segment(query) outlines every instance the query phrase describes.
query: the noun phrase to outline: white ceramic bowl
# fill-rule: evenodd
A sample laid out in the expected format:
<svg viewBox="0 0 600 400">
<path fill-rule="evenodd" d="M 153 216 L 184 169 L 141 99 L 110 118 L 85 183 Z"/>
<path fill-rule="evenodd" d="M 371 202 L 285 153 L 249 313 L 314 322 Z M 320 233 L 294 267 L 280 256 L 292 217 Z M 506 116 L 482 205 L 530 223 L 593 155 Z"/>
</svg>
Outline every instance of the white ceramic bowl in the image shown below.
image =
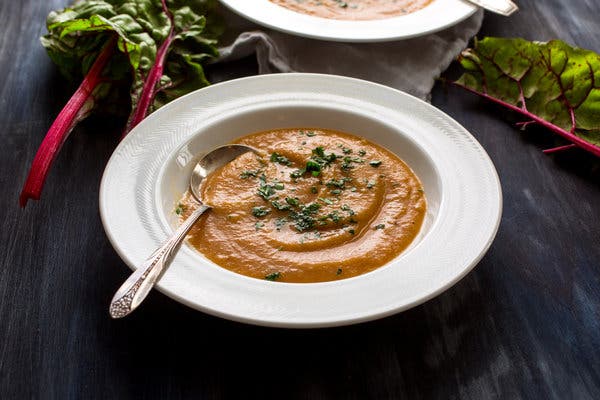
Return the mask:
<svg viewBox="0 0 600 400">
<path fill-rule="evenodd" d="M 435 0 L 430 4 L 422 9 L 409 14 L 391 18 L 374 20 L 358 21 L 326 19 L 295 12 L 266 0 L 219 0 L 225 5 L 238 14 L 261 25 L 291 34 L 318 39 L 346 42 L 376 42 L 403 39 L 419 36 L 435 32 L 456 24 L 470 16 L 478 9 L 475 5 L 463 0 Z"/>
<path fill-rule="evenodd" d="M 165 240 L 177 222 L 173 210 L 182 193 L 186 190 L 190 172 L 198 154 L 247 134 L 264 130 L 289 127 L 317 127 L 338 130 L 362 136 L 391 150 L 411 166 L 423 183 L 428 203 L 426 219 L 419 235 L 410 247 L 390 263 L 368 274 L 340 281 L 309 284 L 295 284 L 264 281 L 239 275 L 217 266 L 188 245 L 184 245 L 158 284 L 158 289 L 175 299 L 196 309 L 229 319 L 261 325 L 291 327 L 317 327 L 349 324 L 381 317 L 412 307 L 442 292 L 464 276 L 484 254 L 495 236 L 501 216 L 501 190 L 494 167 L 484 150 L 468 132 L 452 119 L 429 104 L 394 89 L 360 80 L 328 75 L 306 74 L 277 74 L 240 79 L 215 85 L 180 98 L 149 116 L 122 141 L 108 163 L 100 189 L 100 212 L 106 232 L 117 252 L 130 267 L 134 268 Z"/>
</svg>

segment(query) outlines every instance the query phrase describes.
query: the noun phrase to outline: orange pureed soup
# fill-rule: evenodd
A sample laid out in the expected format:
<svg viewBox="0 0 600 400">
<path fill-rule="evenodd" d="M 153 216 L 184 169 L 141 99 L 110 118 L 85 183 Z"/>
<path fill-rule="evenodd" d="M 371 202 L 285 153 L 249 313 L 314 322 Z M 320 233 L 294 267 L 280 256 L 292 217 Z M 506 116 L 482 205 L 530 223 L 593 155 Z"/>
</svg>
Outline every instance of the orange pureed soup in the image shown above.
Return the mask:
<svg viewBox="0 0 600 400">
<path fill-rule="evenodd" d="M 209 259 L 224 268 L 254 278 L 285 282 L 319 282 L 343 279 L 366 273 L 384 265 L 400 254 L 418 234 L 426 212 L 426 200 L 420 181 L 406 164 L 391 152 L 363 138 L 335 131 L 318 129 L 285 129 L 255 133 L 234 141 L 260 149 L 264 154 L 246 153 L 209 176 L 202 184 L 201 190 L 204 201 L 214 207 L 201 217 L 188 236 L 189 243 Z M 186 218 L 197 205 L 187 192 L 177 206 L 176 212 Z"/>
<path fill-rule="evenodd" d="M 333 19 L 356 20 L 371 20 L 388 18 L 408 14 L 423 8 L 434 0 L 269 0 L 272 2 L 279 5 L 297 12 L 319 17 Z"/>
</svg>

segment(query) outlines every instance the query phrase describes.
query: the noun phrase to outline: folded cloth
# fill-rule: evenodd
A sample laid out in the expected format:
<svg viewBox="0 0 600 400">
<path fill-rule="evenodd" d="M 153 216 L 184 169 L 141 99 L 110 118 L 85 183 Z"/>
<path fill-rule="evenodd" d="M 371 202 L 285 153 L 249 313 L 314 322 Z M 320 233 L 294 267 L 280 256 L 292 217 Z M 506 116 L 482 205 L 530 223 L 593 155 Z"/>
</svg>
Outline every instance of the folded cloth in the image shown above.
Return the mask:
<svg viewBox="0 0 600 400">
<path fill-rule="evenodd" d="M 310 39 L 291 35 L 263 28 L 241 18 L 228 11 L 223 10 L 229 29 L 229 37 L 224 37 L 224 43 L 231 43 L 219 49 L 221 56 L 217 62 L 231 61 L 256 54 L 260 74 L 280 72 L 309 72 L 341 75 L 363 79 L 379 83 L 402 90 L 427 101 L 436 79 L 442 73 L 467 45 L 469 40 L 480 30 L 484 13 L 481 9 L 474 15 L 454 26 L 439 32 L 416 38 L 390 42 L 374 43 L 343 43 Z"/>
</svg>

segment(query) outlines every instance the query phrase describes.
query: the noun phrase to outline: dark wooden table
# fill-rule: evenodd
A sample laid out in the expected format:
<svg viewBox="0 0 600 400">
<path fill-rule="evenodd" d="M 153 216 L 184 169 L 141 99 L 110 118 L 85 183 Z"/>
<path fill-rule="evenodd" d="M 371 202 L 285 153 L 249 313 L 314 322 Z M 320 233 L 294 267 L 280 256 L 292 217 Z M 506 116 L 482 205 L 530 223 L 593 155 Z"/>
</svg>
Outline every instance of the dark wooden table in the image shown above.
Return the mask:
<svg viewBox="0 0 600 400">
<path fill-rule="evenodd" d="M 42 202 L 32 204 L 24 211 L 17 208 L 18 194 L 34 154 L 47 128 L 74 89 L 65 85 L 38 42 L 48 11 L 67 5 L 67 0 L 0 1 L 0 191 L 0 399 L 241 398 L 283 398 L 534 399 L 600 399 L 600 161 L 578 150 L 547 157 L 540 151 L 556 142 L 550 134 L 535 129 L 522 133 L 505 121 L 506 113 L 456 89 L 434 88 L 433 103 L 459 121 L 476 136 L 494 160 L 504 189 L 504 213 L 499 232 L 488 254 L 471 274 L 439 297 L 402 314 L 357 326 L 318 330 L 285 330 L 248 326 L 211 317 L 185 307 L 155 292 L 141 309 L 126 320 L 112 321 L 107 315 L 108 300 L 129 273 L 105 237 L 98 214 L 98 185 L 105 163 L 119 140 L 119 121 L 93 119 L 78 127 L 65 145 L 50 174 Z M 595 0 L 520 0 L 522 11 L 509 19 L 487 14 L 480 35 L 517 36 L 538 40 L 561 39 L 600 52 L 600 3 Z M 215 81 L 256 73 L 254 61 L 247 59 L 211 74 Z"/>
</svg>

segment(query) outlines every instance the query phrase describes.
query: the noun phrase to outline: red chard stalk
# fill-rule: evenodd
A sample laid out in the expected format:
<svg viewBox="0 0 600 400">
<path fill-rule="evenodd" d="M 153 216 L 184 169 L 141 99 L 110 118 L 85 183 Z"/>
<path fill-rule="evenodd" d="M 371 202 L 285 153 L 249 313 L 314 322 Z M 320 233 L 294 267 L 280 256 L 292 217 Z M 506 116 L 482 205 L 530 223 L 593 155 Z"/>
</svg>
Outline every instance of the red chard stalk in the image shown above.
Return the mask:
<svg viewBox="0 0 600 400">
<path fill-rule="evenodd" d="M 524 127 L 532 123 L 542 126 L 559 135 L 571 143 L 543 151 L 550 153 L 578 147 L 600 158 L 600 55 L 589 50 L 573 47 L 559 40 L 554 40 L 546 43 L 532 42 L 521 39 L 509 39 L 488 37 L 474 43 L 474 47 L 463 52 L 459 61 L 465 72 L 454 84 L 521 115 L 527 120 L 520 124 Z"/>
<path fill-rule="evenodd" d="M 78 88 L 51 126 L 37 152 L 19 199 L 20 206 L 24 207 L 29 199 L 39 199 L 49 170 L 61 147 L 77 123 L 95 111 L 118 112 L 114 106 L 124 88 L 129 88 L 131 108 L 125 135 L 152 111 L 178 97 L 209 84 L 204 74 L 202 62 L 218 55 L 215 38 L 223 31 L 214 12 L 215 0 L 138 0 L 122 1 L 83 0 L 59 12 L 51 12 L 47 19 L 48 34 L 41 38 L 42 44 L 63 75 L 70 80 L 81 82 Z M 214 23 L 207 29 L 207 17 Z"/>
<path fill-rule="evenodd" d="M 94 98 L 93 93 L 102 80 L 101 75 L 109 60 L 114 50 L 116 39 L 115 37 L 107 43 L 103 49 L 76 91 L 54 121 L 41 144 L 32 163 L 29 174 L 19 198 L 20 207 L 24 207 L 29 199 L 39 199 L 49 169 L 61 147 L 77 123 L 85 118 L 93 108 Z"/>
</svg>

